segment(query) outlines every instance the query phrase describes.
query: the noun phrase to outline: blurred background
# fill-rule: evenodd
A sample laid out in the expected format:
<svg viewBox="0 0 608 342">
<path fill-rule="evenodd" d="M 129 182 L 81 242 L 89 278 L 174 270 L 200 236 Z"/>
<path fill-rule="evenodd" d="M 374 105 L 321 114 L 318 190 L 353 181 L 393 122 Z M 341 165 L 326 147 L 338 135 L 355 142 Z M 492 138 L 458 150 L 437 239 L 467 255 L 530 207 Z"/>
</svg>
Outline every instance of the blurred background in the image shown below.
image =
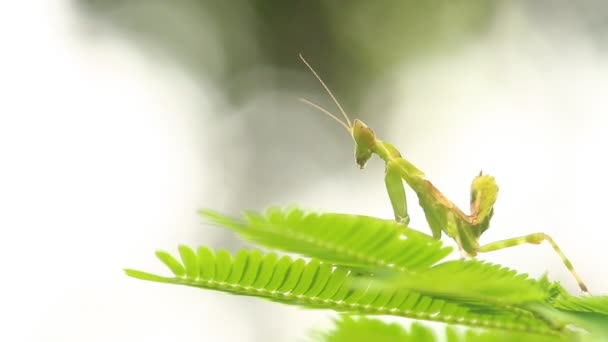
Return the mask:
<svg viewBox="0 0 608 342">
<path fill-rule="evenodd" d="M 381 139 L 392 142 L 456 204 L 468 209 L 469 183 L 480 170 L 495 176 L 501 188 L 492 225 L 482 238 L 483 243 L 539 231 L 553 235 L 594 294 L 608 293 L 608 276 L 604 271 L 608 233 L 602 218 L 608 186 L 605 146 L 608 126 L 608 5 L 603 1 L 334 1 L 236 1 L 36 0 L 4 3 L 0 16 L 0 213 L 2 276 L 0 341 L 304 341 L 310 330 L 330 326 L 331 311 L 305 310 L 255 299 L 133 280 L 121 273 L 127 267 L 165 273 L 152 254 L 158 248 L 174 252 L 178 243 L 236 249 L 248 246 L 230 233 L 203 223 L 195 211 L 203 207 L 230 213 L 294 203 L 306 208 L 393 217 L 384 187 L 382 162 L 373 159 L 364 172 L 354 164 L 352 141 L 339 125 L 296 99 L 304 96 L 338 112 L 318 83 L 297 57 L 301 52 L 325 80 L 347 111 L 373 128 Z M 576 294 L 579 288 L 548 245 L 518 247 L 479 256 L 538 277 L 546 272 Z M 412 227 L 429 232 L 421 211 L 409 191 Z"/>
</svg>

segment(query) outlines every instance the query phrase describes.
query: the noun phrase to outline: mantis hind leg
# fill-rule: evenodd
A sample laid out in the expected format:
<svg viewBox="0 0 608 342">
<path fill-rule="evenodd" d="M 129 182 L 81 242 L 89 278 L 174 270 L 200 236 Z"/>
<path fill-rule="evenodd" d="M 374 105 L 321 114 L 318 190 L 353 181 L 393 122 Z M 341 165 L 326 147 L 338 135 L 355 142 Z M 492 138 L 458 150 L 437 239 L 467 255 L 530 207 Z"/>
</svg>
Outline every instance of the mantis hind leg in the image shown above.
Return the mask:
<svg viewBox="0 0 608 342">
<path fill-rule="evenodd" d="M 573 265 L 550 236 L 543 233 L 536 233 L 518 237 L 499 241 L 480 246 L 478 252 L 488 252 L 524 244 L 528 243 L 531 244 L 539 244 L 544 241 L 548 242 L 560 257 L 563 263 L 576 280 L 579 286 L 583 292 L 588 293 L 587 287 L 574 269 Z"/>
<path fill-rule="evenodd" d="M 407 202 L 403 182 L 398 167 L 392 162 L 387 162 L 386 167 L 385 182 L 388 194 L 391 202 L 395 217 L 395 220 L 408 225 L 410 219 L 407 210 Z"/>
</svg>

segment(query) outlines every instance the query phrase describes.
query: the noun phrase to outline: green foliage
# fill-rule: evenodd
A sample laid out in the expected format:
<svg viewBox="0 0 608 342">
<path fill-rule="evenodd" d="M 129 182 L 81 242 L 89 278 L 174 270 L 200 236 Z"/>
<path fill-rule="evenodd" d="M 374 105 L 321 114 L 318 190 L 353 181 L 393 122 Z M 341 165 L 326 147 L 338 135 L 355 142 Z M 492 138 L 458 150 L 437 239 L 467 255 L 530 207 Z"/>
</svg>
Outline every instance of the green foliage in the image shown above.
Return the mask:
<svg viewBox="0 0 608 342">
<path fill-rule="evenodd" d="M 199 247 L 196 251 L 186 246 L 179 246 L 179 259 L 161 250 L 156 255 L 172 272 L 172 276 L 166 277 L 128 269 L 127 275 L 140 279 L 222 291 L 234 294 L 260 297 L 268 300 L 307 307 L 329 309 L 349 314 L 370 315 L 390 315 L 486 329 L 481 333 L 469 331 L 461 335 L 450 329 L 445 333 L 449 341 L 469 341 L 484 334 L 484 341 L 506 341 L 518 334 L 517 340 L 579 340 L 593 336 L 608 337 L 604 327 L 608 325 L 608 297 L 573 297 L 560 286 L 545 279 L 536 280 L 502 267 L 474 260 L 445 260 L 451 249 L 428 236 L 391 221 L 363 216 L 327 213 L 323 214 L 308 213 L 295 208 L 284 210 L 274 208 L 263 214 L 246 213 L 242 219 L 235 219 L 210 211 L 202 212 L 205 217 L 215 223 L 233 230 L 245 238 L 263 246 L 299 254 L 306 258 L 294 258 L 253 250 L 240 250 L 234 255 L 225 250 L 213 251 L 206 247 Z M 396 341 L 431 341 L 435 338 L 422 327 L 414 326 L 409 331 L 373 320 L 345 318 L 338 322 L 335 334 L 323 335 L 327 341 L 345 340 L 349 336 L 346 327 L 372 330 L 380 342 L 383 335 Z"/>
<path fill-rule="evenodd" d="M 354 318 L 354 317 L 344 315 L 335 320 L 335 328 L 326 332 L 315 332 L 313 335 L 315 341 L 324 342 L 340 342 L 344 341 L 361 342 L 367 341 L 384 342 L 415 341 L 411 338 L 414 337 L 399 324 L 395 323 L 390 324 L 377 319 L 371 319 L 363 317 Z M 416 341 L 425 341 L 418 338 Z"/>
<path fill-rule="evenodd" d="M 366 342 L 370 341 L 379 342 L 431 342 L 436 341 L 437 337 L 433 330 L 418 323 L 414 323 L 407 329 L 401 325 L 396 323 L 388 323 L 380 320 L 363 317 L 353 317 L 344 315 L 335 320 L 335 328 L 326 332 L 318 332 L 314 334 L 314 341 L 323 342 Z M 515 341 L 522 342 L 567 341 L 567 339 L 553 336 L 549 336 L 533 335 L 524 333 L 501 330 L 491 330 L 479 331 L 470 329 L 464 332 L 458 330 L 453 327 L 448 327 L 445 331 L 444 341 L 453 342 L 510 342 Z"/>
</svg>

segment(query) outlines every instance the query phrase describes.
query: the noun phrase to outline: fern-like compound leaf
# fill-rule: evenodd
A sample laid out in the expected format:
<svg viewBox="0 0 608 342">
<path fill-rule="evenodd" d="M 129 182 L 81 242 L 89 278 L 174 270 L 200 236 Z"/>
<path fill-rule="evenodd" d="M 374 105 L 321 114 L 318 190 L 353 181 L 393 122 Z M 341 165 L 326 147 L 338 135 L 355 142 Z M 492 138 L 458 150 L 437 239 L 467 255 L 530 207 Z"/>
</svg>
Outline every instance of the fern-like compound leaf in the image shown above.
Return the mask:
<svg viewBox="0 0 608 342">
<path fill-rule="evenodd" d="M 429 236 L 408 228 L 394 221 L 364 216 L 329 213 L 320 214 L 307 212 L 296 208 L 285 209 L 271 208 L 263 214 L 251 213 L 245 214 L 243 219 L 234 219 L 212 211 L 203 211 L 202 215 L 215 223 L 234 230 L 244 237 L 266 246 L 300 254 L 330 263 L 381 274 L 384 268 L 398 273 L 387 274 L 397 279 L 395 284 L 387 286 L 407 289 L 442 298 L 455 298 L 472 301 L 491 302 L 507 305 L 547 299 L 548 295 L 547 289 L 539 282 L 530 279 L 525 275 L 517 275 L 515 271 L 473 260 L 440 262 L 451 250 Z"/>
<path fill-rule="evenodd" d="M 399 288 L 383 287 L 383 280 L 360 274 L 347 267 L 332 265 L 317 259 L 307 261 L 284 256 L 279 258 L 275 253 L 263 254 L 257 250 L 240 250 L 234 256 L 223 250 L 213 252 L 205 247 L 199 248 L 196 253 L 187 246 L 179 246 L 180 261 L 165 252 L 157 253 L 160 260 L 167 265 L 173 276 L 164 277 L 134 270 L 126 270 L 127 275 L 140 279 L 222 291 L 239 295 L 255 296 L 279 302 L 315 308 L 325 308 L 343 312 L 376 315 L 391 315 L 426 320 L 460 324 L 477 327 L 496 328 L 540 334 L 561 336 L 562 332 L 558 330 L 548 322 L 522 310 L 503 306 L 497 306 L 492 303 L 472 303 L 447 296 L 434 296 L 410 289 L 406 286 Z M 480 274 L 489 271 L 481 266 L 478 270 Z"/>
<path fill-rule="evenodd" d="M 442 246 L 441 242 L 433 239 L 429 236 L 406 227 L 391 220 L 385 220 L 366 216 L 330 213 L 313 213 L 294 208 L 287 209 L 271 208 L 263 214 L 253 213 L 246 213 L 242 219 L 235 219 L 213 211 L 204 210 L 200 213 L 209 220 L 217 224 L 234 230 L 245 238 L 268 247 L 299 254 L 335 264 L 373 271 L 382 269 L 415 271 L 421 269 L 425 269 L 441 260 L 451 252 L 452 248 Z"/>
</svg>

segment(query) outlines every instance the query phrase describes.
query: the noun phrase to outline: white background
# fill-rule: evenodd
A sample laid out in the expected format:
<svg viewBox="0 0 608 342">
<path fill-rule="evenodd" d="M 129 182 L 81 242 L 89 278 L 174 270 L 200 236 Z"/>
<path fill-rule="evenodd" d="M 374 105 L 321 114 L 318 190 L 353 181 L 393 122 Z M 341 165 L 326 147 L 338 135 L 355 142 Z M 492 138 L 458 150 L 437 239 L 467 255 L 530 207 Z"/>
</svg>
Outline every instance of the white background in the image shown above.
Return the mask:
<svg viewBox="0 0 608 342">
<path fill-rule="evenodd" d="M 65 2 L 40 1 L 36 4 L 21 2 L 4 5 L 0 17 L 0 249 L 0 341 L 280 341 L 301 339 L 310 329 L 327 326 L 330 312 L 299 309 L 247 298 L 137 281 L 122 275 L 124 266 L 164 272 L 152 255 L 156 248 L 172 248 L 181 242 L 212 244 L 219 236 L 209 227 L 201 238 L 201 222 L 194 212 L 201 207 L 223 208 L 225 193 L 206 191 L 226 181 L 221 173 L 209 171 L 214 155 L 199 144 L 207 139 L 219 139 L 231 133 L 214 126 L 207 115 L 222 98 L 213 85 L 196 82 L 169 64 L 147 59 L 130 44 L 117 38 L 90 40 L 82 32 L 88 29 Z M 603 271 L 608 237 L 603 217 L 608 189 L 606 154 L 608 64 L 605 53 L 582 32 L 553 32 L 535 26 L 515 4 L 501 12 L 490 33 L 448 56 L 419 62 L 415 73 L 399 75 L 402 102 L 392 110 L 392 129 L 377 134 L 398 146 L 441 189 L 460 206 L 467 207 L 469 181 L 481 169 L 496 176 L 501 188 L 492 227 L 483 237 L 485 242 L 540 231 L 552 234 L 594 293 L 608 293 L 608 278 Z M 274 195 L 277 203 L 299 202 L 302 206 L 391 217 L 391 211 L 382 185 L 382 165 L 374 160 L 363 174 L 353 166 L 348 174 L 331 174 L 303 190 Z M 578 289 L 549 246 L 520 246 L 481 257 L 539 276 L 546 270 L 574 293 Z M 420 211 L 415 210 L 413 226 L 427 229 Z M 319 128 L 334 123 L 319 116 Z M 400 112 L 421 113 L 401 120 Z M 373 111 L 374 95 L 370 94 L 369 109 Z M 302 109 L 294 115 L 311 115 Z M 416 204 L 411 193 L 410 207 Z M 336 127 L 335 134 L 345 134 Z"/>
</svg>

